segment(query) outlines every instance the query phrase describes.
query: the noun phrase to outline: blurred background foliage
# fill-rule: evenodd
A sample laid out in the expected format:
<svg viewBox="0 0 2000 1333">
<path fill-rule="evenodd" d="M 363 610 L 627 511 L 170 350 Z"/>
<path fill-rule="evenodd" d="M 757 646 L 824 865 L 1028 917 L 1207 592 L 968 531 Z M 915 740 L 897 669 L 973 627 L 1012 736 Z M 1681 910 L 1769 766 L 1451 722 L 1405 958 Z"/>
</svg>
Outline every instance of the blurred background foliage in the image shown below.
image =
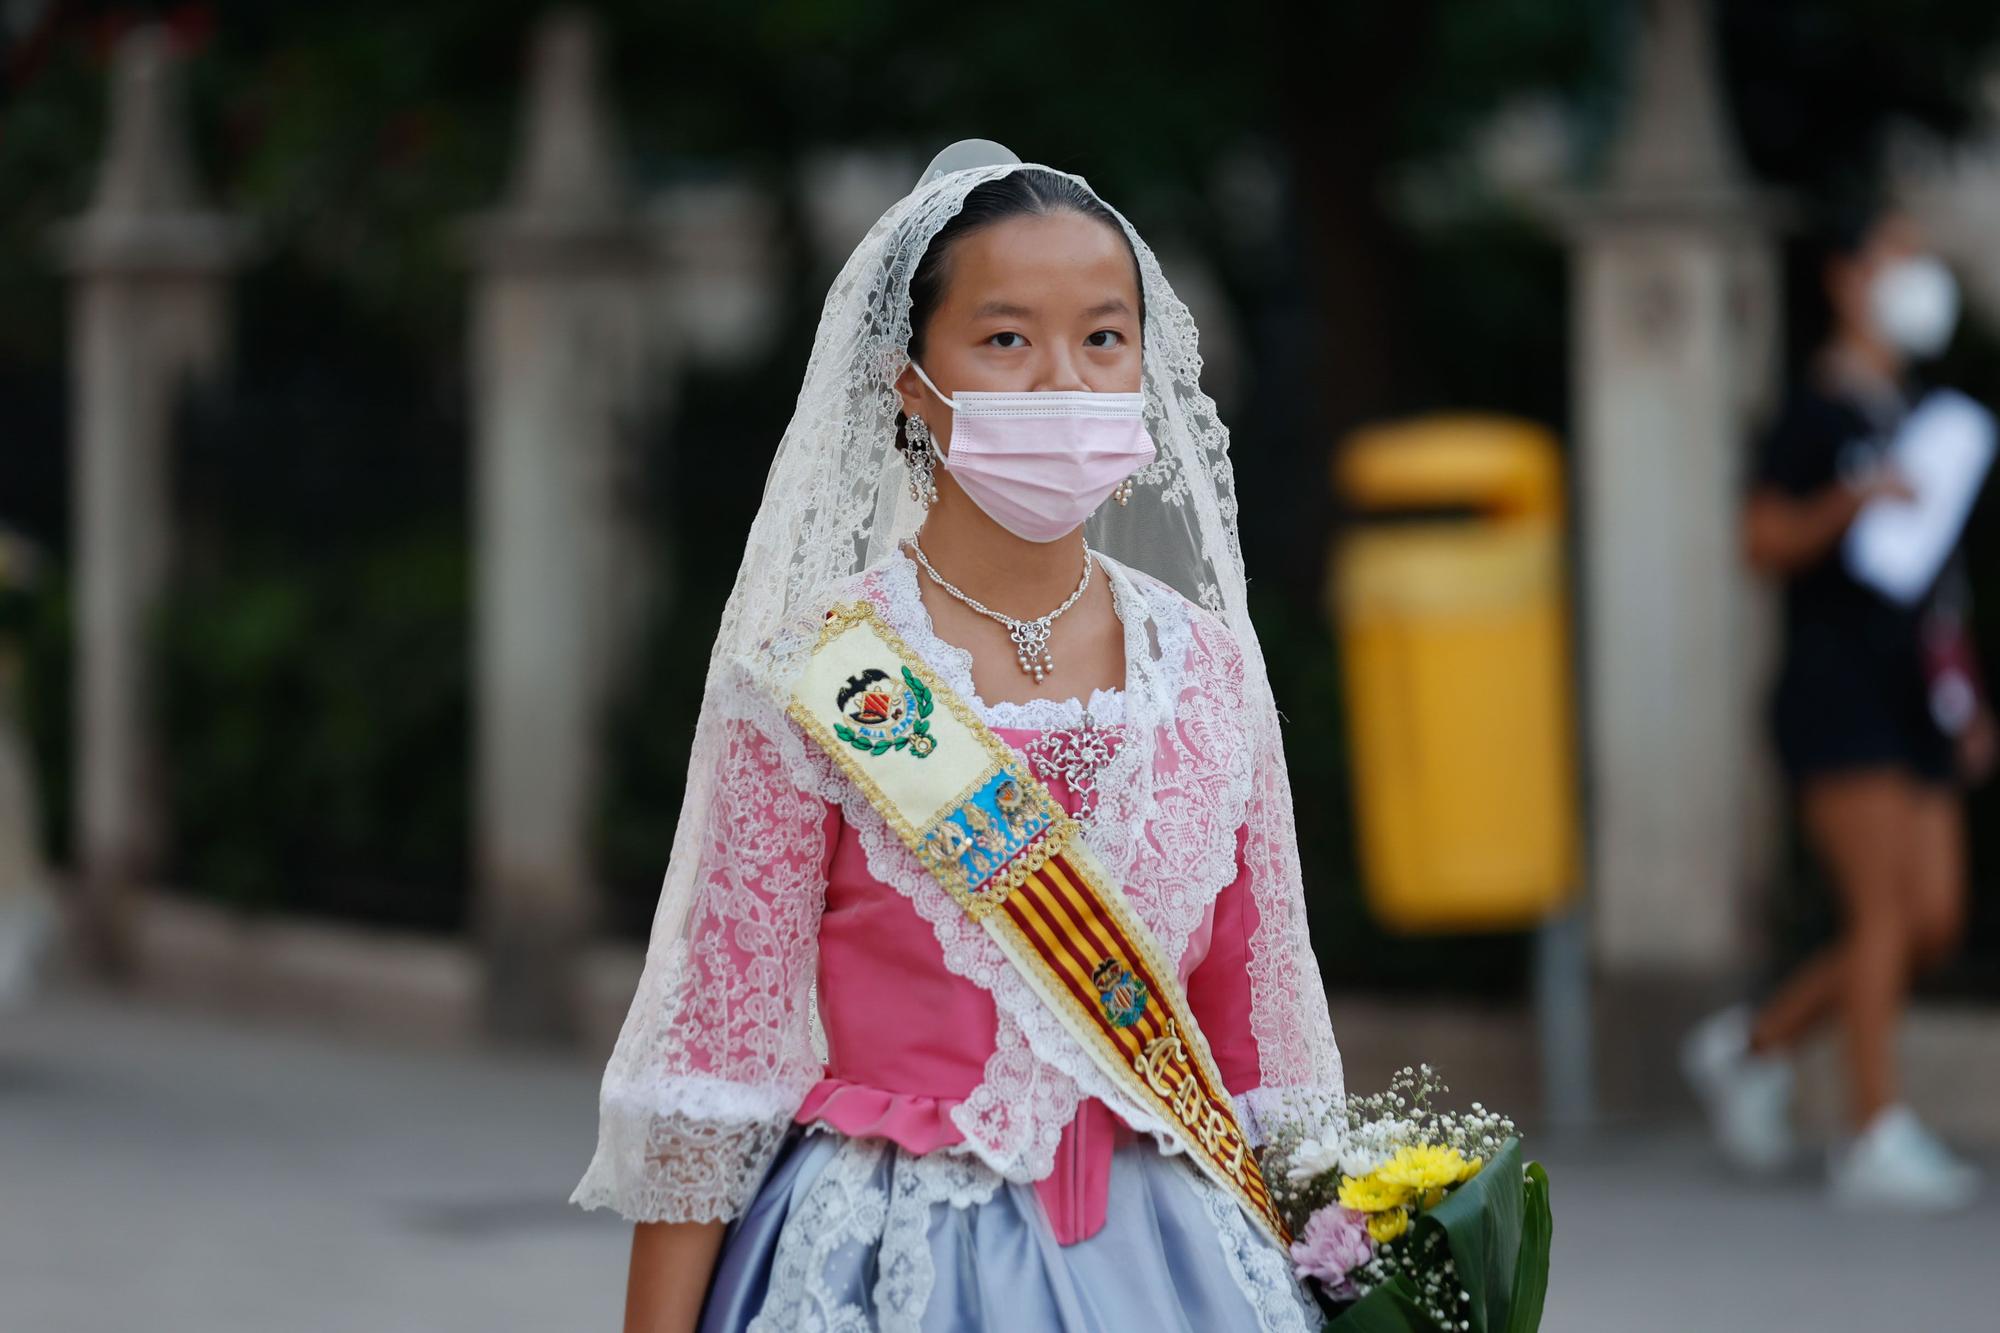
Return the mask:
<svg viewBox="0 0 2000 1333">
<path fill-rule="evenodd" d="M 1058 23 L 1026 11 L 859 0 L 598 0 L 628 163 L 641 192 L 678 181 L 744 176 L 779 200 L 785 270 L 785 333 L 754 365 L 690 373 L 648 435 L 646 482 L 667 588 L 631 696 L 614 720 L 601 841 L 617 930 L 643 931 L 668 851 L 707 646 L 771 448 L 787 418 L 829 271 L 807 240 L 802 162 L 823 149 L 900 146 L 920 159 L 950 139 L 980 134 L 1089 177 L 1162 248 L 1197 254 L 1226 294 L 1239 342 L 1241 382 L 1229 408 L 1258 620 L 1283 711 L 1322 955 L 1345 983 L 1513 990 L 1526 974 L 1521 939 L 1390 940 L 1370 924 L 1356 890 L 1336 659 L 1319 600 L 1327 537 L 1340 521 L 1326 486 L 1329 447 L 1359 421 L 1416 409 L 1475 405 L 1566 427 L 1565 257 L 1550 232 L 1478 169 L 1481 138 L 1502 111 L 1557 117 L 1563 174 L 1587 179 L 1615 125 L 1634 10 L 1596 0 L 1411 0 L 1382 4 L 1061 4 Z M 218 202 L 255 220 L 261 257 L 237 284 L 239 357 L 227 391 L 190 406 L 176 481 L 183 550 L 163 623 L 176 887 L 243 906 L 458 930 L 467 918 L 470 643 L 464 261 L 457 226 L 499 198 L 514 142 L 523 39 L 546 6 L 517 0 L 127 3 L 10 0 L 0 98 L 0 493 L 9 516 L 60 554 L 67 545 L 62 287 L 46 242 L 50 225 L 84 206 L 100 144 L 108 50 L 129 23 L 163 17 L 192 55 L 191 111 L 203 173 Z M 1905 117 L 1951 134 L 1971 126 L 2000 11 L 1990 0 L 1736 0 L 1718 7 L 1725 73 L 1747 159 L 1770 183 L 1812 192 L 1869 166 L 1885 126 Z M 57 576 L 31 616 L 30 695 L 58 855 L 66 842 L 66 592 Z M 2000 361 L 1976 331 L 1958 352 L 1965 383 L 2000 398 Z M 1975 553 L 1983 586 L 2000 589 L 1991 541 Z"/>
</svg>

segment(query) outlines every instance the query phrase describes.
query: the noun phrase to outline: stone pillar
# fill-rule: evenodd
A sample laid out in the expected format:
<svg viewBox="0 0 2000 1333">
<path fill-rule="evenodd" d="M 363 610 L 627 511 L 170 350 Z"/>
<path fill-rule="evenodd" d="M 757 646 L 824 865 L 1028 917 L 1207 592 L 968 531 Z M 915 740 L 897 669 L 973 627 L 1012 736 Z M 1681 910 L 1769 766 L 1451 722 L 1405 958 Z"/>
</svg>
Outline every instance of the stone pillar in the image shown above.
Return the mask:
<svg viewBox="0 0 2000 1333">
<path fill-rule="evenodd" d="M 532 42 L 523 150 L 501 208 L 470 227 L 477 274 L 470 347 L 476 382 L 476 837 L 477 917 L 486 957 L 490 1022 L 498 1033 L 563 1040 L 577 1031 L 576 959 L 595 920 L 597 895 L 592 851 L 600 791 L 603 717 L 647 593 L 633 450 L 647 383 L 647 246 L 628 205 L 599 88 L 595 28 L 577 13 L 561 13 L 542 23 Z"/>
<path fill-rule="evenodd" d="M 657 383 L 674 384 L 682 366 L 736 370 L 758 357 L 778 338 L 783 316 L 783 269 L 776 201 L 765 191 L 737 179 L 680 182 L 656 194 L 647 208 L 654 248 L 655 364 L 670 372 L 657 376 Z"/>
<path fill-rule="evenodd" d="M 1766 860 L 1774 805 L 1762 772 L 1763 733 L 1757 706 L 1769 644 L 1769 614 L 1742 561 L 1738 518 L 1752 427 L 1771 404 L 1776 374 L 1778 279 L 1771 202 L 1748 184 L 1734 148 L 1715 76 L 1702 0 L 1649 0 L 1628 114 L 1603 188 L 1565 211 L 1573 259 L 1573 332 L 1593 951 L 1601 974 L 1718 978 L 1744 962 L 1760 862 Z"/>
<path fill-rule="evenodd" d="M 155 871 L 164 834 L 149 652 L 153 614 L 172 562 L 169 493 L 170 431 L 178 401 L 194 382 L 219 376 L 227 354 L 227 278 L 246 250 L 243 224 L 204 208 L 189 160 L 176 65 L 166 30 L 149 25 L 129 32 L 117 50 L 112 72 L 109 141 L 89 210 L 60 229 L 57 248 L 71 277 L 71 392 L 75 590 L 77 783 L 74 820 L 80 919 L 87 951 L 114 973 L 129 963 L 130 906 L 136 889 Z"/>
</svg>

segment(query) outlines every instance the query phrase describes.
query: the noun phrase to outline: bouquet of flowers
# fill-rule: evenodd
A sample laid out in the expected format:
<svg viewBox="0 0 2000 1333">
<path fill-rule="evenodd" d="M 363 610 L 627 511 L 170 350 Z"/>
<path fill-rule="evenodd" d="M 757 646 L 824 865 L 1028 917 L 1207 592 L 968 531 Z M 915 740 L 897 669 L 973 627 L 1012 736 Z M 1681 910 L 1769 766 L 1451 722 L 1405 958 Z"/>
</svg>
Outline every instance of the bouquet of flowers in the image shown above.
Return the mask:
<svg viewBox="0 0 2000 1333">
<path fill-rule="evenodd" d="M 1547 1281 L 1552 1228 L 1547 1175 L 1537 1162 L 1523 1168 L 1514 1123 L 1474 1103 L 1466 1114 L 1443 1111 L 1434 1100 L 1447 1089 L 1429 1065 L 1401 1070 L 1385 1093 L 1347 1101 L 1344 1119 L 1282 1121 L 1270 1136 L 1264 1159 L 1274 1201 L 1296 1238 L 1291 1254 L 1300 1274 L 1311 1281 L 1329 1314 L 1330 1333 L 1531 1333 L 1539 1327 Z"/>
</svg>

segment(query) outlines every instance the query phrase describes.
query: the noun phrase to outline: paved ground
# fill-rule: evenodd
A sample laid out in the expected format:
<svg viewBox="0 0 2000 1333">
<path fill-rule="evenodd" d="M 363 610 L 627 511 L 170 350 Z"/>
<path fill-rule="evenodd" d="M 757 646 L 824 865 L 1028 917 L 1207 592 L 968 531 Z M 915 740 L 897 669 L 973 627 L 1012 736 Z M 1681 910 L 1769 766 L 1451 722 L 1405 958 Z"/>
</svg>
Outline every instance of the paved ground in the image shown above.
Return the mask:
<svg viewBox="0 0 2000 1333">
<path fill-rule="evenodd" d="M 628 1231 L 616 1219 L 578 1213 L 563 1202 L 591 1147 L 596 1069 L 577 1063 L 490 1052 L 398 1050 L 69 997 L 0 1020 L 0 1329 L 8 1333 L 430 1333 L 616 1329 Z M 2000 1201 L 1951 1222 L 1841 1215 L 1825 1209 L 1810 1181 L 1752 1192 L 1713 1169 L 1690 1133 L 1635 1126 L 1581 1141 L 1532 1145 L 1553 1170 L 1558 1243 L 1548 1333 L 1649 1333 L 1653 1330 L 1967 1330 L 1999 1327 L 1985 1292 L 2000 1239 Z"/>
<path fill-rule="evenodd" d="M 1968 1333 L 2000 1329 L 1989 1281 L 2000 1250 L 2000 1200 L 1990 1195 L 1974 1210 L 1950 1219 L 1845 1213 L 1828 1206 L 1815 1177 L 1755 1188 L 1726 1175 L 1691 1131 L 1629 1128 L 1582 1143 L 1532 1145 L 1550 1169 L 1556 1227 L 1547 1333 L 1920 1333 Z"/>
<path fill-rule="evenodd" d="M 596 1074 L 583 1066 L 488 1053 L 383 1050 L 278 1031 L 68 1001 L 0 1020 L 0 1328 L 9 1333 L 434 1333 L 617 1329 L 628 1228 L 605 1214 L 584 1214 L 563 1202 L 590 1155 Z"/>
</svg>

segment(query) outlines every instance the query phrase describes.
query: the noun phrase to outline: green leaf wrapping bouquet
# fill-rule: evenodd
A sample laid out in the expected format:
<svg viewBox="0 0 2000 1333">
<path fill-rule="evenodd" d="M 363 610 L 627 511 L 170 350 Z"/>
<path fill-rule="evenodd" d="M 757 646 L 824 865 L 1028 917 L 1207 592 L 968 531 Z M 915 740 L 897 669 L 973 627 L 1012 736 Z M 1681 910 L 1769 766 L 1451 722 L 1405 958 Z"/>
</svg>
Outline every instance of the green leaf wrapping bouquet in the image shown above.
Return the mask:
<svg viewBox="0 0 2000 1333">
<path fill-rule="evenodd" d="M 1386 1092 L 1348 1101 L 1343 1120 L 1280 1122 L 1265 1150 L 1264 1166 L 1275 1204 L 1295 1236 L 1291 1257 L 1329 1312 L 1331 1333 L 1531 1333 L 1539 1327 L 1547 1284 L 1552 1223 L 1547 1175 L 1537 1162 L 1523 1167 L 1514 1122 L 1473 1103 L 1469 1113 L 1445 1112 L 1433 1103 L 1446 1088 L 1428 1065 L 1400 1071 Z"/>
</svg>

